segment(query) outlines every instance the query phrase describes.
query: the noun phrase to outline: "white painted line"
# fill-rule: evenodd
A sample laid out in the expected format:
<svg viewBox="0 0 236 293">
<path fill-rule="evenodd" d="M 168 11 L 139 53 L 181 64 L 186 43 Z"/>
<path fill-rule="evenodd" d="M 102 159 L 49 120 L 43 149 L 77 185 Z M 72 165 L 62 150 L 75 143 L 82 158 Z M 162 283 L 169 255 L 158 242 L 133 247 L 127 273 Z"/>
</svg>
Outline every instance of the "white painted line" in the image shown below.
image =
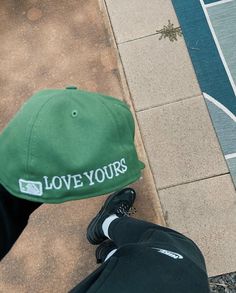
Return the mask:
<svg viewBox="0 0 236 293">
<path fill-rule="evenodd" d="M 225 155 L 225 159 L 228 160 L 229 159 L 236 158 L 236 153 L 232 153 L 232 154 Z"/>
<path fill-rule="evenodd" d="M 202 6 L 206 18 L 212 34 L 217 48 L 222 61 L 227 74 L 232 87 L 235 95 L 236 97 L 236 86 L 233 79 L 227 64 L 222 51 L 219 43 L 217 37 L 210 19 L 209 15 L 207 11 L 206 6 L 203 1 L 204 0 L 200 0 L 200 2 Z"/>
<path fill-rule="evenodd" d="M 222 1 L 218 1 L 211 3 L 207 4 L 203 4 L 205 5 L 205 7 L 209 8 L 207 7 L 212 7 L 218 5 L 230 2 L 233 2 L 235 0 L 220 0 Z"/>
<path fill-rule="evenodd" d="M 218 101 L 206 93 L 203 93 L 204 98 L 205 98 L 214 104 L 224 112 L 235 122 L 236 122 L 236 117 L 231 111 Z"/>
</svg>

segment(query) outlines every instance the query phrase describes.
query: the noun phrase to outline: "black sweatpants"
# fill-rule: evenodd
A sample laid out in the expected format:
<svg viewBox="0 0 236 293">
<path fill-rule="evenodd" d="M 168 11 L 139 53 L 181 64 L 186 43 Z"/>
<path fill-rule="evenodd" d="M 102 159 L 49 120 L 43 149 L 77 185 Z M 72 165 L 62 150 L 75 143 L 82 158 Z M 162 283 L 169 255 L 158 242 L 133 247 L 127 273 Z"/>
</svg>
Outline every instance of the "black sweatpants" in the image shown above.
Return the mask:
<svg viewBox="0 0 236 293">
<path fill-rule="evenodd" d="M 0 260 L 6 255 L 13 245 L 27 224 L 30 214 L 37 208 L 41 205 L 41 203 L 37 203 L 18 198 L 12 195 L 0 184 Z"/>
<path fill-rule="evenodd" d="M 143 221 L 127 217 L 123 217 L 113 221 L 109 227 L 109 235 L 119 249 L 112 256 L 95 271 L 73 289 L 69 292 L 74 293 L 163 293 L 209 293 L 208 279 L 204 259 L 199 249 L 193 241 L 181 234 L 171 229 Z"/>
</svg>

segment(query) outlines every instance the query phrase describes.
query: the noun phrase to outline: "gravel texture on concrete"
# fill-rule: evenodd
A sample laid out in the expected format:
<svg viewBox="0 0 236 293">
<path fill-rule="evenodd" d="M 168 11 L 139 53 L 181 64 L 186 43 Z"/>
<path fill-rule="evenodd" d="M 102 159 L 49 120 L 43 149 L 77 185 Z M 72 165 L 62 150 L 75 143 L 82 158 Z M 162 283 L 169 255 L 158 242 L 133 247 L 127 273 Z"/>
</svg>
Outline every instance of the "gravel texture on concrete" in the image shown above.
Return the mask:
<svg viewBox="0 0 236 293">
<path fill-rule="evenodd" d="M 225 274 L 209 278 L 211 293 L 215 292 L 220 293 L 235 293 L 236 291 L 236 272 L 232 272 L 232 273 Z"/>
</svg>

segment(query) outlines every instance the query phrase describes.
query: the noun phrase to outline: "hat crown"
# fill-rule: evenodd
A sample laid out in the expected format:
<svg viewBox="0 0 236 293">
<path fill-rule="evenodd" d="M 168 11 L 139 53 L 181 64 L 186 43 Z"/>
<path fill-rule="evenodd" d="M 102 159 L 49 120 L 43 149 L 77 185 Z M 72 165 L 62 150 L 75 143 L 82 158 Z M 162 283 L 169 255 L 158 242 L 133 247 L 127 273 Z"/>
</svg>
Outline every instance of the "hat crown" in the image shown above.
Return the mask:
<svg viewBox="0 0 236 293">
<path fill-rule="evenodd" d="M 76 198 L 75 192 L 91 196 L 105 193 L 106 189 L 105 183 L 95 187 L 95 177 L 92 182 L 87 175 L 98 177 L 97 183 L 107 182 L 108 186 L 114 179 L 113 185 L 121 185 L 121 176 L 124 181 L 128 181 L 121 171 L 126 169 L 125 165 L 130 159 L 136 166 L 133 171 L 140 174 L 140 166 L 134 145 L 134 123 L 132 115 L 127 105 L 117 99 L 99 94 L 74 89 L 72 90 L 44 90 L 37 93 L 28 100 L 15 117 L 9 124 L 0 136 L 0 151 L 2 163 L 7 165 L 5 169 L 0 168 L 0 182 L 7 187 L 10 181 L 13 187 L 11 192 L 17 196 L 37 196 L 36 190 L 40 190 L 40 197 L 33 197 L 33 200 L 51 202 L 58 202 Z M 82 190 L 76 189 L 80 178 Z M 61 187 L 54 191 L 50 186 Z M 113 166 L 114 162 L 121 162 Z M 59 191 L 59 196 L 54 193 Z M 52 180 L 56 181 L 51 185 Z M 9 157 L 14 160 L 9 161 Z"/>
</svg>

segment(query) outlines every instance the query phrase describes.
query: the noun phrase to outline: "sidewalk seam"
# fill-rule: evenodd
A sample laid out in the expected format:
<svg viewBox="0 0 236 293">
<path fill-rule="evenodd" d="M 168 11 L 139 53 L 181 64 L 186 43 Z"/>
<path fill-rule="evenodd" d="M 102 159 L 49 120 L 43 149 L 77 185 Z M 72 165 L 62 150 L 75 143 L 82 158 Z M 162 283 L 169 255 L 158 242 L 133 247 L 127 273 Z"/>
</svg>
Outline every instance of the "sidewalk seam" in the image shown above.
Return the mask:
<svg viewBox="0 0 236 293">
<path fill-rule="evenodd" d="M 206 180 L 213 178 L 219 177 L 221 176 L 230 175 L 230 172 L 225 172 L 227 173 L 223 173 L 215 175 L 202 178 L 191 181 L 187 181 L 182 183 L 170 185 L 165 187 L 159 188 L 158 187 L 158 191 L 160 191 L 171 188 L 184 185 L 189 184 L 190 184 L 201 181 Z"/>
<path fill-rule="evenodd" d="M 134 103 L 131 92 L 129 86 L 128 81 L 123 63 L 121 57 L 119 50 L 118 44 L 115 35 L 112 23 L 107 4 L 106 5 L 106 0 L 100 0 L 103 2 L 106 13 L 110 27 L 110 28 L 114 42 L 113 41 L 114 45 L 117 55 L 117 60 L 119 71 L 121 78 L 121 83 L 123 88 L 124 94 L 124 98 L 127 98 L 129 102 L 131 105 L 132 110 L 135 117 L 134 118 L 138 127 L 137 126 L 136 133 L 137 133 L 141 143 L 141 147 L 143 148 L 145 157 L 147 161 L 151 176 L 152 176 L 152 180 L 155 192 L 155 197 L 156 208 L 157 206 L 156 212 L 159 212 L 159 216 L 161 220 L 161 224 L 167 226 L 161 201 L 159 196 L 158 191 L 153 173 L 148 156 L 144 143 L 141 132 L 140 126 L 137 117 L 137 111 L 135 110 Z"/>
<path fill-rule="evenodd" d="M 203 94 L 201 91 L 200 93 L 196 95 L 190 96 L 184 98 L 178 99 L 179 100 L 169 102 L 154 106 L 152 106 L 138 110 L 135 111 L 138 113 L 146 111 L 157 108 L 162 107 L 166 105 L 169 105 L 181 102 L 182 101 L 184 101 L 189 99 L 198 98 L 196 97 L 203 98 L 204 100 Z"/>
<path fill-rule="evenodd" d="M 143 36 L 128 40 L 120 42 L 118 43 L 117 41 L 117 45 L 120 45 L 131 42 L 142 39 L 146 38 L 156 35 L 160 34 L 157 32 L 155 33 L 154 33 Z"/>
</svg>

